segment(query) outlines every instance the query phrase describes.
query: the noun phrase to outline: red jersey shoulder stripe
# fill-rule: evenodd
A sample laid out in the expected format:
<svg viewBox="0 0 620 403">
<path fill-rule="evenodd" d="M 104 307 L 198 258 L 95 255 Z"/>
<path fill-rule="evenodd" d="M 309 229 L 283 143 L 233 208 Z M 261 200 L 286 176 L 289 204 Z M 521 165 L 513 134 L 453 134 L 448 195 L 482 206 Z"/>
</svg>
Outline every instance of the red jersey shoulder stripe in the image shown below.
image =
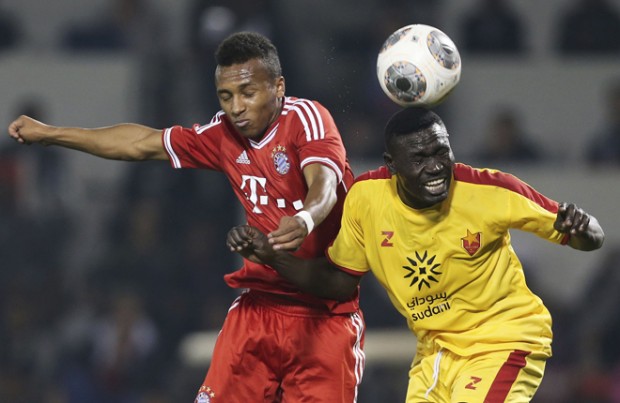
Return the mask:
<svg viewBox="0 0 620 403">
<path fill-rule="evenodd" d="M 389 170 L 386 166 L 381 166 L 379 168 L 365 172 L 356 177 L 355 182 L 366 181 L 364 180 L 383 179 L 390 179 L 392 175 Z"/>
<path fill-rule="evenodd" d="M 517 193 L 529 199 L 552 213 L 557 213 L 559 206 L 557 202 L 546 197 L 538 192 L 530 186 L 516 177 L 507 173 L 496 171 L 492 171 L 485 169 L 477 169 L 461 163 L 454 164 L 454 179 L 458 181 L 482 185 L 498 186 Z"/>
</svg>

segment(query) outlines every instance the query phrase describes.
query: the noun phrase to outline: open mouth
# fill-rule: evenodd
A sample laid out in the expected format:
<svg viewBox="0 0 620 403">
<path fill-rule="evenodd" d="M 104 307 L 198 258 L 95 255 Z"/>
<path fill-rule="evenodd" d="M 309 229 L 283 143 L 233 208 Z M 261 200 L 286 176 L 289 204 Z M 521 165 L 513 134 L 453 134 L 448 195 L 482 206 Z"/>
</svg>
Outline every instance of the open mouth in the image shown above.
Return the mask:
<svg viewBox="0 0 620 403">
<path fill-rule="evenodd" d="M 426 182 L 423 186 L 425 190 L 431 194 L 437 195 L 442 193 L 446 191 L 447 187 L 447 182 L 445 178 L 440 178 L 442 179 L 436 179 Z"/>
</svg>

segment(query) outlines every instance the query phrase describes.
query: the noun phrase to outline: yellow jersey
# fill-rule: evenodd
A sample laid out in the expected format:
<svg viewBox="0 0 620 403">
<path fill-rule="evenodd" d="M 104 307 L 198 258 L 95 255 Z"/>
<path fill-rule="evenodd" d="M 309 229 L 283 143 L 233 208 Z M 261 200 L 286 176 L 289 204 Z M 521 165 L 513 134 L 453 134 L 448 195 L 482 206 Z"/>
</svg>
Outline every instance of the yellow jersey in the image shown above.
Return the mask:
<svg viewBox="0 0 620 403">
<path fill-rule="evenodd" d="M 416 210 L 405 205 L 398 196 L 396 180 L 385 167 L 360 176 L 346 197 L 340 233 L 327 250 L 327 258 L 342 270 L 358 275 L 372 271 L 418 339 L 418 352 L 431 352 L 439 346 L 462 356 L 467 356 L 487 351 L 512 350 L 539 351 L 551 356 L 551 316 L 541 300 L 527 288 L 522 266 L 511 245 L 510 229 L 525 230 L 555 243 L 566 244 L 568 236 L 555 230 L 553 226 L 558 208 L 558 203 L 544 196 L 514 176 L 495 170 L 474 168 L 458 163 L 454 166 L 452 183 L 447 199 L 438 205 L 425 209 Z"/>
</svg>

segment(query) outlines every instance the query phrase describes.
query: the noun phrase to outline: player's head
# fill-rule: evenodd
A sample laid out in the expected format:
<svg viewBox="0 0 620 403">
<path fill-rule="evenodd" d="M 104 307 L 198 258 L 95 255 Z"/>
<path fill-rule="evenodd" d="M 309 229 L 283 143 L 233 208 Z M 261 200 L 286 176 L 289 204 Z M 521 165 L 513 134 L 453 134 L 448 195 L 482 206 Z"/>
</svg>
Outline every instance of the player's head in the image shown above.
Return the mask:
<svg viewBox="0 0 620 403">
<path fill-rule="evenodd" d="M 220 43 L 215 53 L 215 59 L 218 66 L 229 67 L 235 64 L 242 64 L 253 59 L 257 59 L 261 61 L 274 81 L 282 75 L 282 70 L 277 49 L 273 43 L 267 38 L 259 33 L 251 32 L 238 32 L 229 36 Z"/>
<path fill-rule="evenodd" d="M 430 207 L 445 200 L 448 195 L 452 177 L 452 170 L 454 159 L 450 145 L 446 128 L 441 118 L 434 112 L 425 108 L 411 107 L 402 109 L 391 117 L 385 128 L 385 142 L 386 150 L 384 158 L 386 165 L 397 178 L 399 196 L 405 204 L 416 209 L 421 209 Z"/>
<path fill-rule="evenodd" d="M 215 53 L 217 65 L 215 76 L 216 89 L 220 105 L 238 132 L 247 138 L 260 138 L 271 123 L 276 119 L 280 112 L 284 95 L 285 87 L 278 55 L 277 49 L 269 39 L 260 34 L 252 32 L 240 32 L 231 35 L 222 41 Z"/>
</svg>

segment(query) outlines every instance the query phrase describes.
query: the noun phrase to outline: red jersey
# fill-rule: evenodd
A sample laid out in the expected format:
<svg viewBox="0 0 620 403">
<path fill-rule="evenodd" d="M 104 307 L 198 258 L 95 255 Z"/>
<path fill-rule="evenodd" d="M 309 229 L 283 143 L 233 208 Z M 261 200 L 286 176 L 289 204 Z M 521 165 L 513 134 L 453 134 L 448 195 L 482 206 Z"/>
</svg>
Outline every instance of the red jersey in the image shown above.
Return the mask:
<svg viewBox="0 0 620 403">
<path fill-rule="evenodd" d="M 226 175 L 245 211 L 248 224 L 268 233 L 278 228 L 281 216 L 292 216 L 302 209 L 308 190 L 302 169 L 309 164 L 320 163 L 332 169 L 338 177 L 337 203 L 326 219 L 307 237 L 295 255 L 304 258 L 324 257 L 324 252 L 339 230 L 344 198 L 354 178 L 346 156 L 341 137 L 330 113 L 319 102 L 286 96 L 281 114 L 269 127 L 260 141 L 251 140 L 239 135 L 223 111 L 218 112 L 207 125 L 184 128 L 176 126 L 163 130 L 163 143 L 173 168 L 199 168 L 220 171 Z M 326 304 L 336 313 L 352 312 L 357 310 L 357 296 L 348 302 L 342 303 L 321 299 L 305 294 L 270 267 L 245 260 L 243 266 L 238 270 L 225 276 L 226 283 L 233 288 L 249 288 L 272 293 L 289 295 L 307 302 Z"/>
</svg>

